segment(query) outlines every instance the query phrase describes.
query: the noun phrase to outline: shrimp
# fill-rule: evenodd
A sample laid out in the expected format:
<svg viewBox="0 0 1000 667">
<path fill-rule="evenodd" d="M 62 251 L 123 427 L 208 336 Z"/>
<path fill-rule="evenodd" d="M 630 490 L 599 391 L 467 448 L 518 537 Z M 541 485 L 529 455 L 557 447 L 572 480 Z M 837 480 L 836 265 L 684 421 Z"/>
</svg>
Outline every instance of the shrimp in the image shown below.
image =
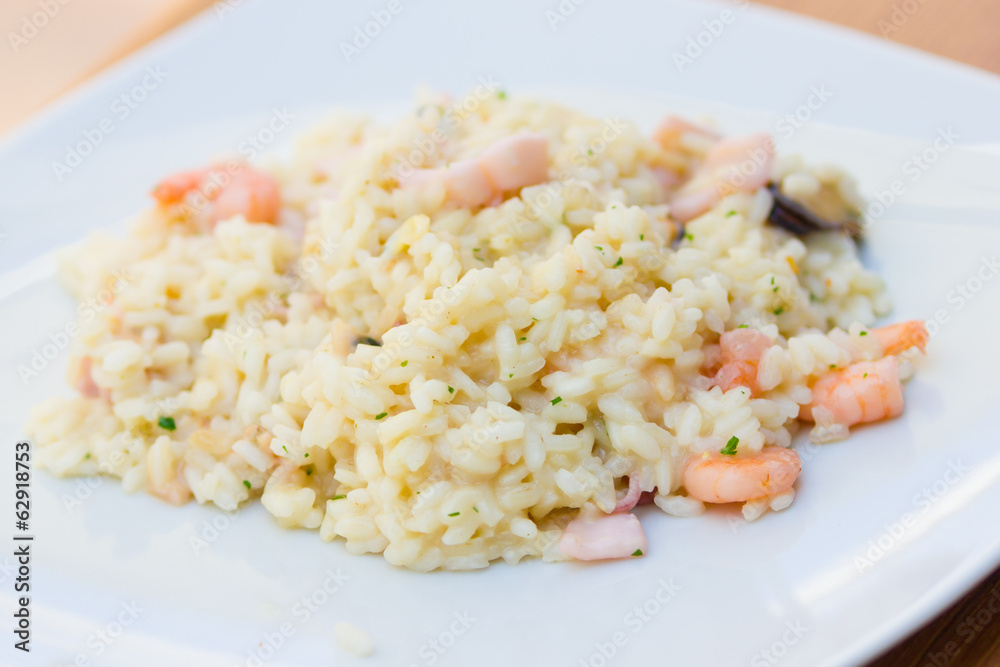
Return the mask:
<svg viewBox="0 0 1000 667">
<path fill-rule="evenodd" d="M 924 323 L 918 319 L 904 322 L 877 328 L 871 330 L 881 345 L 884 356 L 895 355 L 914 347 L 918 348 L 924 353 L 926 343 L 929 338 L 929 334 Z"/>
<path fill-rule="evenodd" d="M 476 207 L 497 199 L 503 192 L 515 190 L 542 182 L 548 175 L 548 139 L 542 133 L 521 133 L 501 139 L 487 148 L 475 159 L 463 160 L 444 167 L 429 169 L 420 169 L 400 178 L 400 186 L 420 188 L 439 184 L 445 189 L 448 199 L 460 207 Z"/>
<path fill-rule="evenodd" d="M 774 343 L 762 332 L 747 328 L 725 331 L 720 338 L 721 358 L 723 364 L 715 375 L 714 382 L 725 392 L 737 386 L 745 386 L 753 393 L 759 391 L 756 381 L 758 366 L 761 357 Z"/>
<path fill-rule="evenodd" d="M 279 185 L 271 175 L 243 164 L 236 168 L 220 165 L 209 168 L 180 172 L 167 177 L 154 188 L 152 195 L 161 207 L 167 208 L 183 203 L 193 193 L 199 193 L 206 200 L 205 217 L 210 225 L 240 215 L 250 222 L 276 223 L 281 202 Z"/>
<path fill-rule="evenodd" d="M 717 133 L 692 123 L 678 116 L 668 114 L 661 122 L 653 133 L 653 139 L 665 149 L 670 150 L 676 150 L 682 148 L 682 140 L 685 135 L 692 134 L 699 135 L 711 141 L 716 141 L 720 138 Z"/>
<path fill-rule="evenodd" d="M 743 361 L 753 363 L 758 363 L 761 357 L 773 344 L 770 338 L 765 334 L 757 330 L 748 328 L 739 328 L 722 333 L 720 337 L 721 358 L 724 364 L 736 361 Z"/>
<path fill-rule="evenodd" d="M 692 459 L 683 470 L 683 485 L 691 497 L 706 503 L 719 503 L 742 502 L 776 495 L 790 490 L 801 472 L 800 458 L 794 450 L 776 446 L 765 446 L 756 454 L 744 456 L 715 453 L 705 453 Z"/>
<path fill-rule="evenodd" d="M 149 490 L 151 494 L 156 496 L 170 504 L 176 506 L 181 506 L 189 502 L 192 496 L 192 492 L 180 478 L 177 477 L 163 484 L 151 486 Z"/>
<path fill-rule="evenodd" d="M 595 518 L 579 517 L 569 523 L 559 541 L 559 547 L 565 555 L 578 560 L 596 560 L 624 558 L 643 554 L 647 547 L 647 542 L 639 520 L 633 514 L 612 514 L 599 516 Z"/>
<path fill-rule="evenodd" d="M 101 389 L 94 381 L 92 374 L 93 359 L 89 356 L 84 356 L 78 360 L 75 364 L 71 363 L 68 380 L 70 384 L 76 388 L 82 395 L 92 399 L 101 396 Z"/>
<path fill-rule="evenodd" d="M 639 485 L 638 476 L 634 475 L 628 475 L 628 486 L 626 494 L 621 498 L 617 500 L 613 513 L 620 513 L 627 512 L 634 508 L 640 502 L 642 491 Z"/>
<path fill-rule="evenodd" d="M 442 186 L 450 200 L 460 207 L 475 207 L 486 203 L 494 197 L 495 189 L 486 172 L 476 160 L 464 160 L 440 168 L 415 170 L 412 174 L 401 178 L 400 183 L 402 187 L 422 188 L 437 185 Z"/>
<path fill-rule="evenodd" d="M 771 178 L 774 159 L 774 141 L 768 134 L 759 133 L 743 138 L 725 139 L 716 143 L 706 155 L 704 162 L 697 168 L 692 177 L 674 196 L 670 202 L 670 214 L 675 220 L 686 222 L 700 215 L 727 196 L 738 191 L 753 192 L 767 184 Z"/>
<path fill-rule="evenodd" d="M 896 356 L 888 356 L 876 361 L 859 361 L 843 369 L 823 375 L 814 385 L 812 402 L 801 409 L 799 418 L 814 422 L 813 408 L 821 407 L 830 411 L 836 423 L 846 426 L 895 417 L 902 413 L 904 403 Z"/>
<path fill-rule="evenodd" d="M 715 385 L 721 388 L 724 393 L 738 386 L 742 386 L 748 388 L 752 394 L 756 393 L 758 389 L 756 381 L 757 373 L 757 366 L 753 363 L 742 361 L 735 361 L 723 365 L 716 374 L 714 378 Z"/>
</svg>

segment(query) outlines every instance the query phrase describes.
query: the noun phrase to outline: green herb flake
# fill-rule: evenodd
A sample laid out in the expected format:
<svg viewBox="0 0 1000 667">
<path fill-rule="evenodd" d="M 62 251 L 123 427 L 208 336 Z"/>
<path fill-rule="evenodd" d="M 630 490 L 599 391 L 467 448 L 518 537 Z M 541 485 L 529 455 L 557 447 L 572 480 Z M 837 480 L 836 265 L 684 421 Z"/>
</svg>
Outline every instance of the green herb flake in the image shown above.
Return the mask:
<svg viewBox="0 0 1000 667">
<path fill-rule="evenodd" d="M 614 267 L 618 267 L 623 265 L 623 261 L 624 261 L 622 257 L 619 257 L 617 261 L 614 265 Z"/>
<path fill-rule="evenodd" d="M 388 413 L 386 412 L 385 412 L 378 414 L 375 418 L 376 420 L 380 420 L 386 417 Z"/>
<path fill-rule="evenodd" d="M 251 489 L 253 487 L 252 486 L 251 482 L 247 480 L 243 480 L 243 484 L 247 489 Z"/>
<path fill-rule="evenodd" d="M 725 217 L 731 217 L 735 215 L 736 215 L 737 212 L 735 210 L 731 210 L 727 212 Z"/>
<path fill-rule="evenodd" d="M 868 374 L 867 372 L 863 374 L 863 378 L 865 378 L 869 375 Z"/>
<path fill-rule="evenodd" d="M 288 453 L 287 446 L 283 445 L 282 444 L 282 449 L 287 453 Z"/>
<path fill-rule="evenodd" d="M 159 418 L 157 424 L 162 428 L 169 431 L 173 431 L 176 430 L 176 423 L 174 417 L 165 416 Z"/>
<path fill-rule="evenodd" d="M 868 332 L 866 331 L 861 331 L 859 334 L 859 336 L 867 336 L 868 334 Z"/>
<path fill-rule="evenodd" d="M 537 322 L 539 321 L 538 318 L 532 317 L 532 321 Z"/>
<path fill-rule="evenodd" d="M 405 360 L 400 363 L 401 368 L 402 367 L 406 367 L 408 364 L 408 360 Z"/>
<path fill-rule="evenodd" d="M 602 246 L 596 245 L 593 247 L 599 251 L 603 252 L 603 250 Z"/>
<path fill-rule="evenodd" d="M 779 287 L 777 286 L 775 286 L 772 291 L 775 293 L 777 293 L 779 289 Z"/>
<path fill-rule="evenodd" d="M 684 238 L 689 241 L 693 241 L 694 239 L 693 235 L 687 232 L 684 233 Z"/>
<path fill-rule="evenodd" d="M 346 495 L 337 495 L 332 498 L 332 500 L 346 499 Z"/>
<path fill-rule="evenodd" d="M 737 328 L 739 329 L 748 328 L 749 325 L 745 323 L 740 325 Z"/>
<path fill-rule="evenodd" d="M 449 393 L 452 394 L 454 394 L 455 390 L 453 387 L 449 386 L 447 388 Z"/>
<path fill-rule="evenodd" d="M 593 150 L 588 148 L 587 152 L 588 156 L 593 156 Z"/>
<path fill-rule="evenodd" d="M 460 512 L 456 512 L 458 511 L 451 513 L 448 514 L 449 517 L 453 517 L 461 515 L 460 514 Z"/>
<path fill-rule="evenodd" d="M 735 455 L 737 452 L 737 446 L 739 442 L 739 438 L 736 436 L 732 436 L 722 450 L 719 452 L 724 455 Z"/>
<path fill-rule="evenodd" d="M 502 90 L 498 90 L 497 93 L 497 98 L 501 100 L 505 100 L 507 98 L 507 94 L 506 91 Z"/>
<path fill-rule="evenodd" d="M 523 342 L 527 340 L 527 338 L 525 337 L 521 337 L 519 341 L 519 342 Z"/>
<path fill-rule="evenodd" d="M 781 315 L 784 311 L 784 307 L 780 307 L 773 311 L 773 314 L 777 316 Z"/>
<path fill-rule="evenodd" d="M 636 557 L 644 555 L 641 549 L 637 549 L 636 551 L 631 554 L 631 556 Z"/>
<path fill-rule="evenodd" d="M 829 368 L 832 369 L 836 368 L 836 364 L 831 364 L 830 363 Z"/>
<path fill-rule="evenodd" d="M 310 454 L 307 452 L 305 453 L 304 454 L 304 458 L 309 458 Z"/>
<path fill-rule="evenodd" d="M 473 510 L 477 513 L 479 513 L 479 511 L 477 507 L 475 506 L 473 506 Z"/>
<path fill-rule="evenodd" d="M 644 240 L 644 234 L 640 234 L 640 240 Z"/>
<path fill-rule="evenodd" d="M 307 476 L 311 476 L 312 475 L 314 471 L 312 467 L 310 465 L 310 467 L 306 469 L 306 474 Z"/>
<path fill-rule="evenodd" d="M 85 456 L 84 458 L 86 459 L 90 459 L 92 457 L 91 453 L 88 452 Z"/>
<path fill-rule="evenodd" d="M 508 377 L 510 378 L 508 379 L 513 378 L 514 374 L 512 373 L 510 373 Z"/>
<path fill-rule="evenodd" d="M 551 405 L 556 405 L 560 403 L 563 399 L 559 396 L 558 396 L 551 400 Z"/>
<path fill-rule="evenodd" d="M 772 276 L 770 282 L 771 285 L 774 285 L 775 283 L 775 276 Z"/>
</svg>

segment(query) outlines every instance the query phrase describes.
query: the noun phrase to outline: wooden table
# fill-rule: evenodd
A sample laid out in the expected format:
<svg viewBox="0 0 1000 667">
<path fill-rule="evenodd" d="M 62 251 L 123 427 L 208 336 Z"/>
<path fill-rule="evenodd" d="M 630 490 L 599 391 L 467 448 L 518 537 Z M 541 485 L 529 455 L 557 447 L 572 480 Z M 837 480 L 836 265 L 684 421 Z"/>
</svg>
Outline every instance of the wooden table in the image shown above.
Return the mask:
<svg viewBox="0 0 1000 667">
<path fill-rule="evenodd" d="M 60 6 L 58 12 L 47 19 L 45 27 L 23 42 L 10 43 L 9 30 L 22 35 L 23 21 L 40 10 L 38 0 L 4 0 L 0 6 L 0 24 L 9 46 L 0 50 L 0 90 L 6 91 L 0 110 L 0 133 L 5 132 L 48 102 L 117 59 L 211 4 L 206 0 L 76 0 Z M 1000 1 L 996 0 L 801 0 L 762 0 L 762 3 L 833 22 L 1000 73 Z M 868 666 L 877 667 L 1000 667 L 1000 570 L 923 628 Z"/>
</svg>

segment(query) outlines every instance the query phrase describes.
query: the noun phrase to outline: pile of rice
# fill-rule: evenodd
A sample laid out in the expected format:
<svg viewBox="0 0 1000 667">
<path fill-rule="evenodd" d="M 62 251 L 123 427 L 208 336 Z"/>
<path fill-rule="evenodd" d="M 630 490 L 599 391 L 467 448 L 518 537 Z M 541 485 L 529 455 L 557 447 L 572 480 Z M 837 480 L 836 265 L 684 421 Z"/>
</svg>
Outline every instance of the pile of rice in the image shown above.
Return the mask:
<svg viewBox="0 0 1000 667">
<path fill-rule="evenodd" d="M 765 223 L 773 199 L 766 190 L 732 195 L 682 228 L 671 220 L 658 170 L 685 171 L 709 148 L 695 137 L 668 151 L 625 120 L 592 118 L 536 99 L 495 95 L 472 104 L 431 95 L 393 125 L 341 114 L 298 140 L 293 159 L 260 164 L 281 183 L 283 204 L 279 225 L 249 223 L 238 216 L 207 229 L 187 225 L 157 208 L 138 216 L 126 238 L 94 237 L 62 258 L 65 282 L 82 301 L 124 276 L 109 305 L 81 323 L 72 347 L 71 375 L 89 371 L 101 395 L 52 398 L 34 409 L 28 427 L 40 464 L 57 475 L 114 475 L 129 492 L 143 489 L 177 504 L 192 498 L 230 510 L 257 496 L 283 526 L 318 529 L 323 540 L 344 539 L 350 553 L 381 553 L 391 563 L 419 570 L 481 568 L 499 557 L 512 564 L 528 555 L 558 560 L 561 528 L 585 506 L 609 512 L 626 477 L 637 479 L 667 514 L 689 517 L 705 509 L 681 488 L 682 466 L 692 453 L 720 449 L 735 434 L 741 455 L 769 445 L 789 447 L 812 382 L 832 366 L 879 356 L 876 340 L 858 334 L 889 308 L 882 281 L 861 265 L 851 238 L 831 231 L 801 238 Z M 549 139 L 549 179 L 492 205 L 469 210 L 448 203 L 441 188 L 398 188 L 398 175 L 414 167 L 440 166 L 477 154 L 499 139 L 521 131 L 541 132 Z M 718 357 L 720 333 L 744 325 L 760 330 L 778 344 L 761 359 L 758 396 L 716 388 L 704 370 Z M 776 179 L 790 196 L 856 208 L 853 184 L 840 172 L 781 157 Z M 748 519 L 791 502 L 790 492 L 743 508 Z"/>
</svg>

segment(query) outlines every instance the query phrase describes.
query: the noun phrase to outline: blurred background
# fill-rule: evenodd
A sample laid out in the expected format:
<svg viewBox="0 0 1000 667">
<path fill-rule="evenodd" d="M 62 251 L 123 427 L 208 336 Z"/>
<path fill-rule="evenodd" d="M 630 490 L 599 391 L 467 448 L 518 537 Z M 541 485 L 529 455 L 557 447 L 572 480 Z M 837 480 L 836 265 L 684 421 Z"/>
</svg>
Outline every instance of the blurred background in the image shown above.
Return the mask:
<svg viewBox="0 0 1000 667">
<path fill-rule="evenodd" d="M 3 103 L 0 107 L 0 136 L 63 93 L 116 60 L 213 4 L 205 0 L 4 0 L 0 5 L 0 26 L 7 44 L 0 49 L 0 89 L 3 93 Z M 1000 25 L 1000 3 L 996 0 L 768 0 L 757 2 L 842 25 L 1000 74 L 1000 41 L 995 34 Z M 221 0 L 235 5 L 241 0 Z"/>
</svg>

